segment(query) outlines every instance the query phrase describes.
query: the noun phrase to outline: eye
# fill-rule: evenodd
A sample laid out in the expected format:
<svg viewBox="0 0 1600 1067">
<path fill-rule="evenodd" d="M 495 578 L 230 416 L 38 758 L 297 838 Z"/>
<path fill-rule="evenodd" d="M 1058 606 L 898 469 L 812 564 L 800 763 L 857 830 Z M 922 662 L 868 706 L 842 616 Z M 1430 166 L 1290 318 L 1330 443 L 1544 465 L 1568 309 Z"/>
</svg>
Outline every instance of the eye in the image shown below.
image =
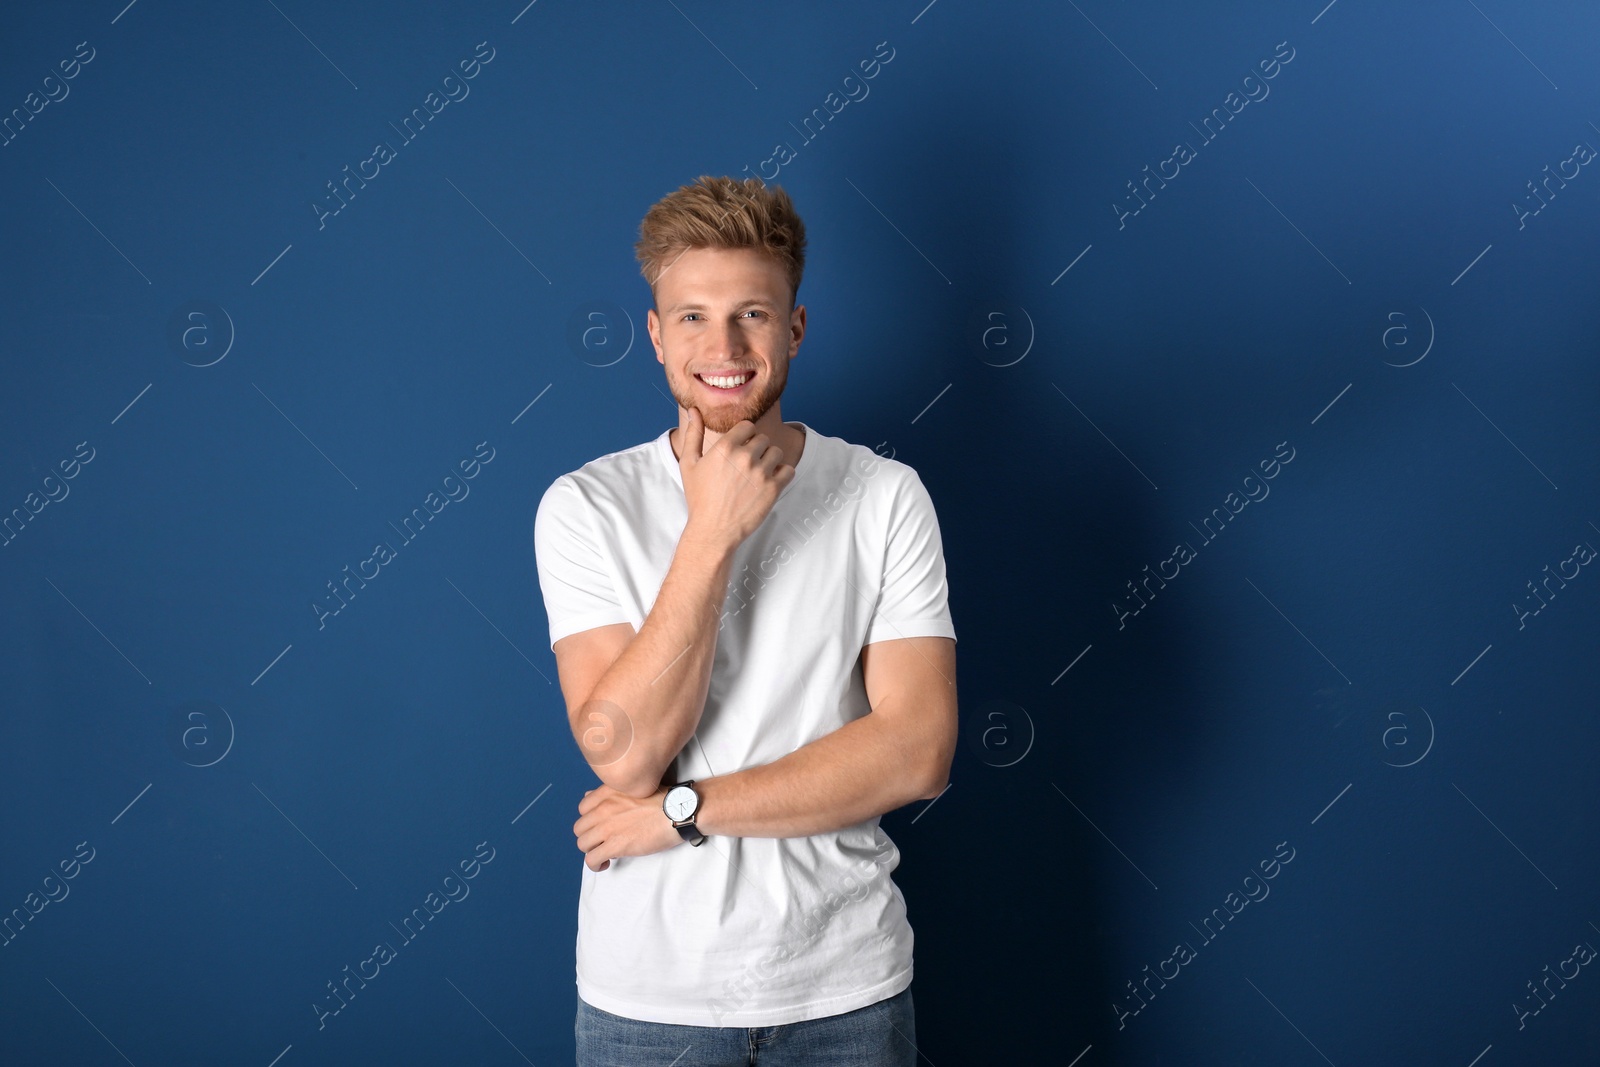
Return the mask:
<svg viewBox="0 0 1600 1067">
<path fill-rule="evenodd" d="M 694 313 L 690 312 L 692 313 L 687 313 L 682 317 L 682 321 L 687 321 L 694 317 L 698 315 L 698 313 Z"/>
<path fill-rule="evenodd" d="M 765 316 L 766 313 L 757 309 L 747 309 L 746 314 L 751 314 L 759 316 Z"/>
</svg>

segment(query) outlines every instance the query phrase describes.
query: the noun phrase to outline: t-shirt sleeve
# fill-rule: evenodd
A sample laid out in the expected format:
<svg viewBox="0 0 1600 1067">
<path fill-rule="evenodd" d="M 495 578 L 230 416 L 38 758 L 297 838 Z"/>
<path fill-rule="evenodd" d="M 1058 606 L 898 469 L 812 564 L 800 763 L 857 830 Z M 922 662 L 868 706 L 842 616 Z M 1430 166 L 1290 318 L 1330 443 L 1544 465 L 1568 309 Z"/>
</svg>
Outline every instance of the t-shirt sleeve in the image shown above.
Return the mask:
<svg viewBox="0 0 1600 1067">
<path fill-rule="evenodd" d="M 593 522 L 592 507 L 569 476 L 562 475 L 545 491 L 537 510 L 534 527 L 536 565 L 549 626 L 551 647 L 563 637 L 599 626 L 631 621 L 618 598 L 609 565 L 603 556 Z"/>
<path fill-rule="evenodd" d="M 945 562 L 938 522 L 931 498 L 916 472 L 912 470 L 897 489 L 890 509 L 882 586 L 863 644 L 913 637 L 931 636 L 956 637 L 949 609 Z"/>
</svg>

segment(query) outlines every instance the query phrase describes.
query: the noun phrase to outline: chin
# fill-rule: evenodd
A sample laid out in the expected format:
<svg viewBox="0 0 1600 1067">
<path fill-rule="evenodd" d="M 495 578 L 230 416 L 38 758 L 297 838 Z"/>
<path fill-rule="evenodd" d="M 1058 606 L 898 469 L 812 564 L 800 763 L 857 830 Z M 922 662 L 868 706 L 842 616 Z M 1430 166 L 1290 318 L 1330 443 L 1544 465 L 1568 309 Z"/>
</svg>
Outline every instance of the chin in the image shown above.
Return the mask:
<svg viewBox="0 0 1600 1067">
<path fill-rule="evenodd" d="M 775 394 L 762 393 L 744 398 L 743 403 L 702 405 L 696 392 L 692 390 L 686 393 L 673 388 L 674 398 L 684 410 L 699 409 L 705 430 L 721 435 L 726 433 L 742 421 L 756 422 L 773 408 L 781 394 L 781 390 Z"/>
<path fill-rule="evenodd" d="M 704 409 L 700 409 L 704 426 L 707 430 L 720 434 L 724 434 L 743 421 L 757 422 L 770 408 L 770 404 L 761 405 L 753 404 L 743 409 L 719 408 L 708 413 Z"/>
</svg>

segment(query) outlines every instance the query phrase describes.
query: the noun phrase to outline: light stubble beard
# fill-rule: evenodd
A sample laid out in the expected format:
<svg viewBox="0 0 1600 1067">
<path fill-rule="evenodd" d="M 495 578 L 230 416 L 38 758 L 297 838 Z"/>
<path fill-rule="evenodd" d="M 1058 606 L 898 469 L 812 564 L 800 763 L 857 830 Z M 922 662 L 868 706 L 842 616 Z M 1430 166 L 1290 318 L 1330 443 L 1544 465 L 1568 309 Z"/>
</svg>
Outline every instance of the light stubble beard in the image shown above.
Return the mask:
<svg viewBox="0 0 1600 1067">
<path fill-rule="evenodd" d="M 758 422 L 778 401 L 786 385 L 787 377 L 786 361 L 774 376 L 758 375 L 755 382 L 756 390 L 737 401 L 722 402 L 700 407 L 701 396 L 696 395 L 701 383 L 693 379 L 686 382 L 669 368 L 667 372 L 669 390 L 681 409 L 699 408 L 705 429 L 718 434 L 725 434 L 741 421 Z"/>
</svg>

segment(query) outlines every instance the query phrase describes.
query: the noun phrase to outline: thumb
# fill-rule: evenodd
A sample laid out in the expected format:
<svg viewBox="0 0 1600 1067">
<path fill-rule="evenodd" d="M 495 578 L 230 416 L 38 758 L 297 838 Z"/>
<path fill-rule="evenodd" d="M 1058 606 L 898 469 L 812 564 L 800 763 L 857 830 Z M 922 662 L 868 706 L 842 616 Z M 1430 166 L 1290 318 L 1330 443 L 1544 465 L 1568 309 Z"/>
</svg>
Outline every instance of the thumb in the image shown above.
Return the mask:
<svg viewBox="0 0 1600 1067">
<path fill-rule="evenodd" d="M 702 458 L 704 431 L 704 423 L 698 408 L 690 407 L 688 414 L 688 422 L 684 429 L 682 454 L 679 463 L 695 464 Z"/>
</svg>

